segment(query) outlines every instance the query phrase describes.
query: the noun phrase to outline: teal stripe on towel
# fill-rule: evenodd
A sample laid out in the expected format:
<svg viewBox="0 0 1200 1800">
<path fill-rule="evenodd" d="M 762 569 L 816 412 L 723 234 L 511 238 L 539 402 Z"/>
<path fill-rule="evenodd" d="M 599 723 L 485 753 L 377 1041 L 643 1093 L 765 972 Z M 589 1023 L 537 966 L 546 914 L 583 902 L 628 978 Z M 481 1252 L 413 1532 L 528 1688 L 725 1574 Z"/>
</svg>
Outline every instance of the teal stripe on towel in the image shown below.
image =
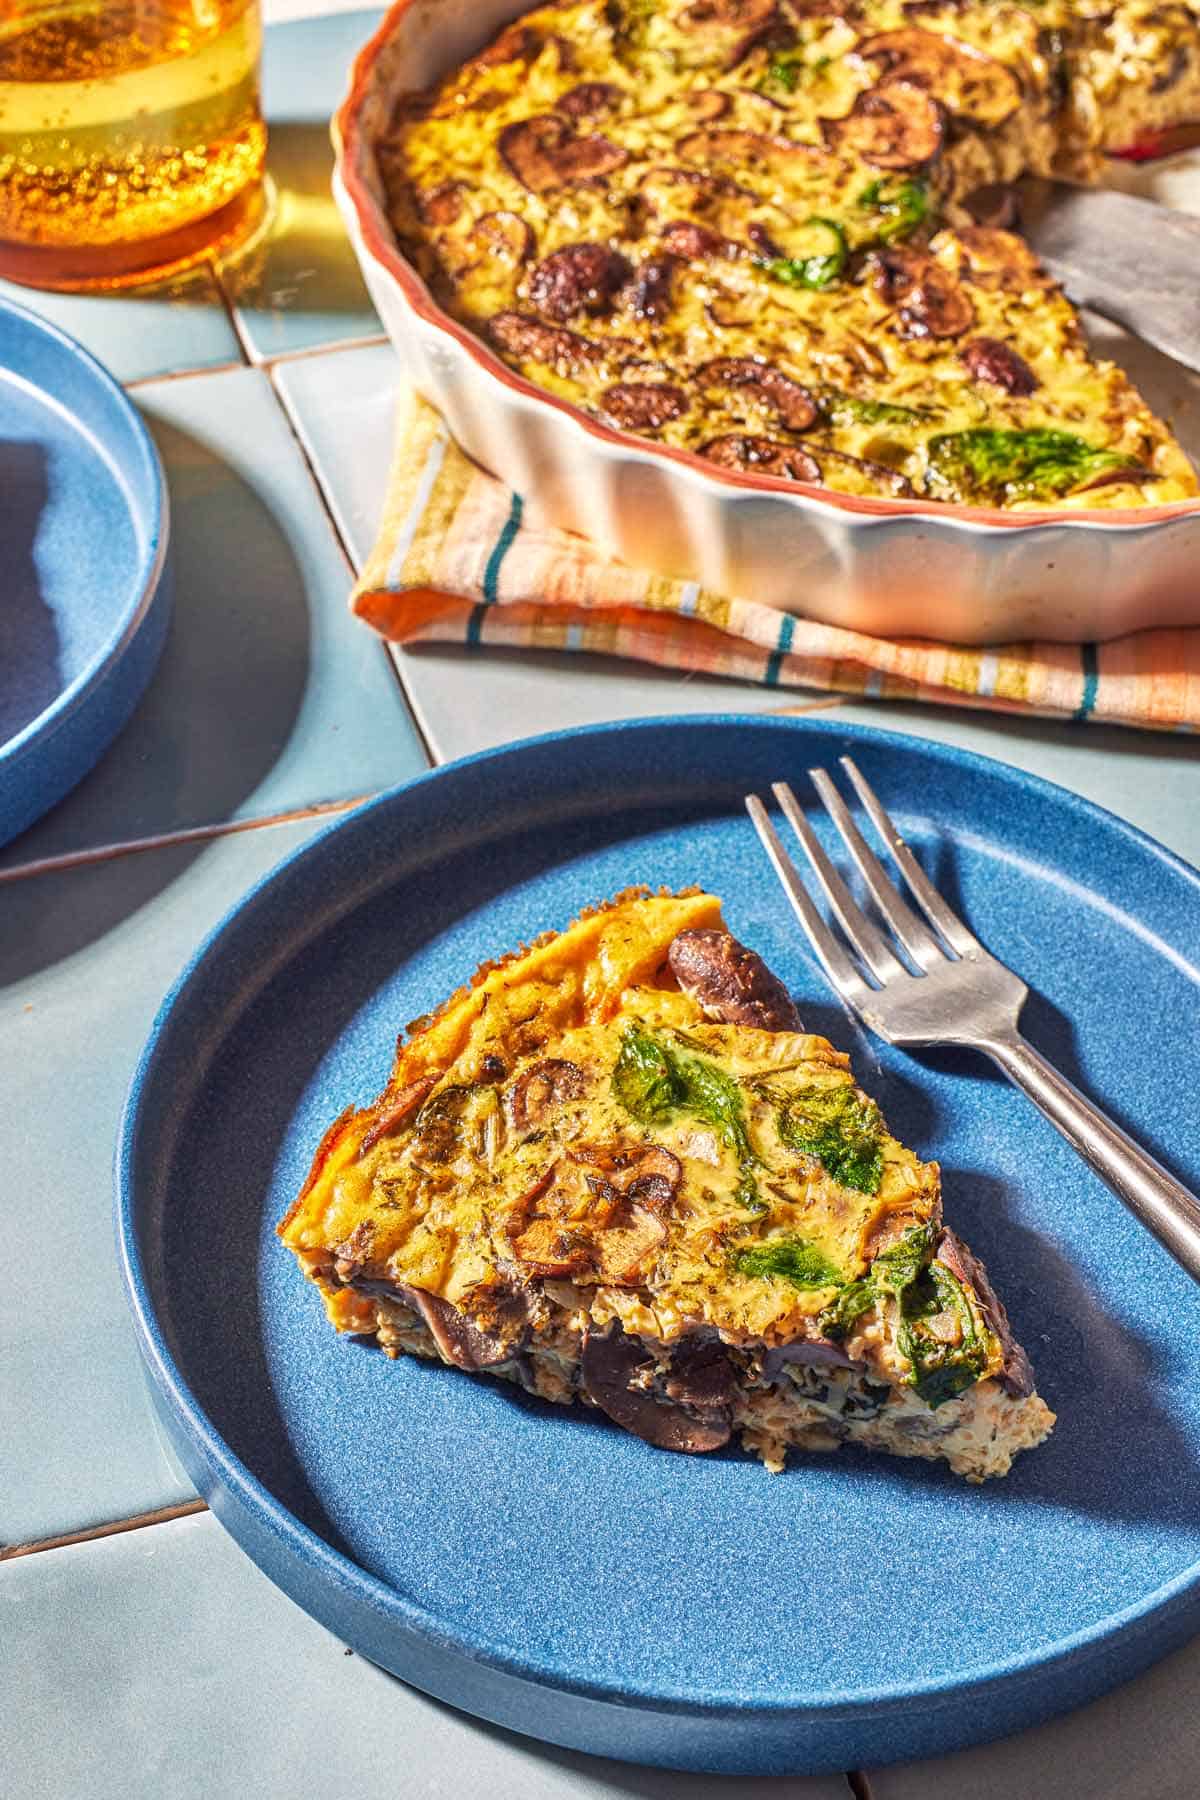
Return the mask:
<svg viewBox="0 0 1200 1800">
<path fill-rule="evenodd" d="M 1097 698 L 1099 677 L 1098 664 L 1098 652 L 1096 643 L 1086 643 L 1081 646 L 1081 669 L 1083 677 L 1083 691 L 1080 705 L 1074 716 L 1078 720 L 1086 720 L 1094 710 Z"/>
<path fill-rule="evenodd" d="M 795 619 L 789 614 L 783 618 L 776 647 L 769 658 L 763 679 L 765 685 L 772 686 L 778 685 L 783 657 L 790 651 L 794 635 Z"/>
<path fill-rule="evenodd" d="M 523 504 L 520 496 L 514 493 L 512 499 L 508 517 L 490 554 L 485 568 L 483 580 L 483 600 L 485 605 L 494 605 L 497 601 L 498 580 L 502 564 L 521 526 Z M 467 641 L 473 641 L 470 636 L 470 627 Z"/>
</svg>

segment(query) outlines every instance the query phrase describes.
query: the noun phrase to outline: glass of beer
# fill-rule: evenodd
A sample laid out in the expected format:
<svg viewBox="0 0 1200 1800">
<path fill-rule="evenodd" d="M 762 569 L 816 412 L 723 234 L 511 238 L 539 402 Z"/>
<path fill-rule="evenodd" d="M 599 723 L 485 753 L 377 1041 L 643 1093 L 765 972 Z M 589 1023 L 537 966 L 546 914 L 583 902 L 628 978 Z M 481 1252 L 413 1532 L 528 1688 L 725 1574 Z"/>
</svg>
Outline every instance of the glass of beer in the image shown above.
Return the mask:
<svg viewBox="0 0 1200 1800">
<path fill-rule="evenodd" d="M 0 275 L 36 286 L 75 289 L 119 287 L 172 273 L 243 240 L 261 212 L 260 185 L 267 137 L 259 106 L 258 72 L 261 32 L 258 0 L 0 0 Z"/>
</svg>

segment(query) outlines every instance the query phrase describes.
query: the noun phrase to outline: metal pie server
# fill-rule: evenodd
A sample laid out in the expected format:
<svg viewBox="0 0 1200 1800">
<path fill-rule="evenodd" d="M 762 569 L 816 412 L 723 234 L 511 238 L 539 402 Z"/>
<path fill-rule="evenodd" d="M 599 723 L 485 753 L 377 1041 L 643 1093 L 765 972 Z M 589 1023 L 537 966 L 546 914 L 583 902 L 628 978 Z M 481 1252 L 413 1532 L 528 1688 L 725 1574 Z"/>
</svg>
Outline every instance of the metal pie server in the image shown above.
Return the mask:
<svg viewBox="0 0 1200 1800">
<path fill-rule="evenodd" d="M 1200 371 L 1200 218 L 1118 191 L 1080 188 L 1060 182 L 1032 181 L 1020 184 L 1020 232 L 1073 301 L 1129 329 L 1144 341 L 1192 370 Z"/>
</svg>

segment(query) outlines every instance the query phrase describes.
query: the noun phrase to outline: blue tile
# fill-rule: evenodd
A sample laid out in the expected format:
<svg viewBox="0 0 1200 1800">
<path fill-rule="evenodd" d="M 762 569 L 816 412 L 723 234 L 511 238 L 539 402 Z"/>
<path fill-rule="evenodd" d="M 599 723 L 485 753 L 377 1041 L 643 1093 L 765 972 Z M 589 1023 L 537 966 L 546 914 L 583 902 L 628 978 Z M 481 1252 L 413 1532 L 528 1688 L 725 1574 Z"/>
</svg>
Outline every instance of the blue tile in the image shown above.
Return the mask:
<svg viewBox="0 0 1200 1800">
<path fill-rule="evenodd" d="M 6 1761 L 20 1772 L 22 1800 L 88 1795 L 88 1800 L 198 1800 L 244 1792 L 300 1800 L 398 1793 L 447 1800 L 487 1795 L 487 1800 L 851 1800 L 844 1778 L 749 1780 L 691 1776 L 601 1760 L 545 1746 L 474 1721 L 404 1686 L 348 1651 L 260 1576 L 208 1514 L 19 1560 L 4 1570 L 0 1590 L 5 1638 Z"/>
<path fill-rule="evenodd" d="M 111 1159 L 126 1088 L 160 999 L 203 935 L 248 887 L 317 828 L 308 822 L 245 831 L 200 845 L 142 852 L 51 876 L 29 877 L 0 888 L 0 1092 L 4 1093 L 5 1165 L 0 1214 L 11 1267 L 0 1322 L 0 1543 L 25 1543 L 186 1499 L 192 1491 L 162 1447 L 149 1407 L 117 1268 L 111 1219 Z"/>
<path fill-rule="evenodd" d="M 614 719 L 682 712 L 779 711 L 782 696 L 777 689 L 672 671 L 610 657 L 430 646 L 393 652 L 411 702 L 433 752 L 444 760 L 540 731 Z M 361 566 L 371 546 L 384 501 L 392 443 L 392 418 L 399 365 L 389 344 L 334 352 L 278 366 L 273 375 L 354 562 Z M 794 692 L 792 705 L 822 704 L 817 693 Z"/>
<path fill-rule="evenodd" d="M 132 295 L 86 295 L 40 291 L 0 281 L 0 294 L 52 321 L 83 343 L 120 381 L 128 382 L 172 373 L 243 362 L 242 350 L 223 298 L 210 271 L 202 270 L 164 286 Z"/>
<path fill-rule="evenodd" d="M 423 768 L 423 751 L 386 653 L 371 633 L 350 617 L 345 604 L 352 577 L 315 487 L 265 372 L 244 369 L 145 386 L 135 391 L 162 450 L 170 490 L 176 573 L 175 611 L 162 662 L 132 720 L 86 780 L 44 819 L 6 848 L 0 866 L 235 819 L 258 817 L 378 790 Z"/>
<path fill-rule="evenodd" d="M 330 190 L 333 160 L 328 121 L 346 91 L 351 61 L 376 27 L 382 13 L 370 11 L 338 14 L 269 28 L 264 36 L 263 97 L 269 128 L 267 169 L 275 194 L 275 216 L 264 241 L 236 267 L 221 273 L 252 355 L 258 359 L 378 334 L 382 329 L 365 289 Z"/>
</svg>

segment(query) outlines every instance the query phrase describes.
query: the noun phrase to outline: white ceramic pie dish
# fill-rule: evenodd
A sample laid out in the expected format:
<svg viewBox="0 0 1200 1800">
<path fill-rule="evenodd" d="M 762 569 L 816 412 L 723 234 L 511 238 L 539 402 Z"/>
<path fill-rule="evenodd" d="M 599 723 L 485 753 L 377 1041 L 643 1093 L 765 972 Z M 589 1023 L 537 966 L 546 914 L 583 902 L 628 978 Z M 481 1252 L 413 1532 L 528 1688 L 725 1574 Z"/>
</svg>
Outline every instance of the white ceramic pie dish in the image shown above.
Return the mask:
<svg viewBox="0 0 1200 1800">
<path fill-rule="evenodd" d="M 599 542 L 623 560 L 856 631 L 980 643 L 1038 638 L 1077 641 L 1108 638 L 1142 628 L 1200 622 L 1200 499 L 1132 511 L 1050 509 L 1024 513 L 852 496 L 790 482 L 720 470 L 695 455 L 614 431 L 520 377 L 435 304 L 426 285 L 395 245 L 373 147 L 386 129 L 397 93 L 425 87 L 482 47 L 534 0 L 398 0 L 355 64 L 349 95 L 334 120 L 335 192 L 372 298 L 401 359 L 406 379 L 441 412 L 465 452 L 525 496 L 545 518 Z M 1200 390 L 1186 372 L 1129 340 L 1136 348 L 1136 376 L 1151 405 L 1175 415 L 1180 439 L 1193 458 L 1200 454 Z"/>
</svg>

